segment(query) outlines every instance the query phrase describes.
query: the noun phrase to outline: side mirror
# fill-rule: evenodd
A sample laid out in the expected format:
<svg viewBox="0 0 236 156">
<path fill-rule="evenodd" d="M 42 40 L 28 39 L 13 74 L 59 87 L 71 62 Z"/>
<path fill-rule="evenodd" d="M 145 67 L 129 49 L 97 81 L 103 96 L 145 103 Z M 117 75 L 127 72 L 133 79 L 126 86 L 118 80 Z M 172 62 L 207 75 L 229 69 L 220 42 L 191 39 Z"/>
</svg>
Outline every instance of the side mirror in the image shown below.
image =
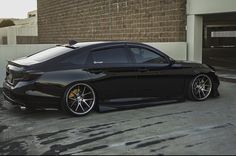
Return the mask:
<svg viewBox="0 0 236 156">
<path fill-rule="evenodd" d="M 176 63 L 175 59 L 174 61 L 173 59 L 171 62 L 172 65 Z"/>
<path fill-rule="evenodd" d="M 169 57 L 170 66 L 176 63 L 176 61 L 174 59 L 170 58 Z"/>
</svg>

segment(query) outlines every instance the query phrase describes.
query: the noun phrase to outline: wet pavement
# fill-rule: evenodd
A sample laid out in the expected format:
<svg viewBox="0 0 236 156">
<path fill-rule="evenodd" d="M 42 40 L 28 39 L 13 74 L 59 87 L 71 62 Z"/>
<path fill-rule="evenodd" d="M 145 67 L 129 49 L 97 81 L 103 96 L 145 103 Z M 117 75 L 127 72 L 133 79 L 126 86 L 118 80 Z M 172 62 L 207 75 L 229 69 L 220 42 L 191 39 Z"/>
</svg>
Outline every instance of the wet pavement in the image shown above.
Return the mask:
<svg viewBox="0 0 236 156">
<path fill-rule="evenodd" d="M 55 154 L 126 154 L 151 154 L 155 155 L 182 154 L 236 154 L 236 95 L 236 84 L 232 83 L 222 82 L 220 89 L 221 97 L 214 99 L 210 99 L 204 102 L 194 102 L 188 101 L 176 104 L 164 105 L 139 109 L 102 113 L 93 112 L 87 116 L 78 118 L 63 114 L 62 112 L 53 110 L 42 110 L 34 112 L 23 111 L 15 107 L 11 106 L 8 102 L 4 101 L 0 94 L 0 155 L 13 154 L 44 155 Z"/>
</svg>

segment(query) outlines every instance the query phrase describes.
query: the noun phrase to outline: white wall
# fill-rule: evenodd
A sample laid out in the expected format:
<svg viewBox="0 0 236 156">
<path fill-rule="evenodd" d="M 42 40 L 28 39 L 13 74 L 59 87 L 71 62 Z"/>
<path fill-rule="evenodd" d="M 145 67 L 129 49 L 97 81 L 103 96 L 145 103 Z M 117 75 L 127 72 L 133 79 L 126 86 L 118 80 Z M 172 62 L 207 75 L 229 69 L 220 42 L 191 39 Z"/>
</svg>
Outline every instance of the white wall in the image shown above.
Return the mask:
<svg viewBox="0 0 236 156">
<path fill-rule="evenodd" d="M 187 14 L 193 14 L 197 15 L 204 14 L 221 13 L 232 12 L 236 12 L 236 0 L 188 0 L 187 3 Z"/>
<path fill-rule="evenodd" d="M 158 49 L 163 52 L 170 56 L 171 57 L 177 60 L 187 60 L 187 43 L 183 42 L 163 42 L 165 43 L 159 42 L 161 43 L 145 43 L 147 44 L 154 47 L 154 48 Z"/>
<path fill-rule="evenodd" d="M 16 29 L 16 35 L 19 36 L 38 36 L 38 29 L 36 25 L 26 25 L 22 26 L 17 26 Z"/>
<path fill-rule="evenodd" d="M 4 43 L 3 42 L 2 37 L 7 36 L 7 32 L 8 28 L 0 28 L 0 45 Z"/>
<path fill-rule="evenodd" d="M 56 45 L 42 45 L 39 44 L 35 45 L 0 45 L 0 87 L 2 87 L 2 83 L 3 83 L 5 76 L 5 72 L 6 65 L 8 60 L 12 60 L 14 59 L 23 57 L 37 52 L 51 47 L 53 47 Z"/>
<path fill-rule="evenodd" d="M 37 25 L 23 25 L 19 26 L 13 26 L 4 28 L 0 28 L 0 46 L 2 43 L 2 38 L 3 36 L 7 36 L 8 45 L 9 44 L 16 44 L 16 36 L 38 36 L 38 29 Z"/>
<path fill-rule="evenodd" d="M 15 23 L 14 21 L 15 25 L 37 25 L 37 17 L 33 17 L 29 18 L 21 19 L 15 21 Z"/>
<path fill-rule="evenodd" d="M 203 44 L 202 46 L 203 34 L 203 18 L 200 16 L 192 15 L 188 15 L 187 18 L 187 32 L 188 50 L 188 59 L 189 61 L 193 61 L 201 63 L 202 61 L 202 50 Z"/>
</svg>

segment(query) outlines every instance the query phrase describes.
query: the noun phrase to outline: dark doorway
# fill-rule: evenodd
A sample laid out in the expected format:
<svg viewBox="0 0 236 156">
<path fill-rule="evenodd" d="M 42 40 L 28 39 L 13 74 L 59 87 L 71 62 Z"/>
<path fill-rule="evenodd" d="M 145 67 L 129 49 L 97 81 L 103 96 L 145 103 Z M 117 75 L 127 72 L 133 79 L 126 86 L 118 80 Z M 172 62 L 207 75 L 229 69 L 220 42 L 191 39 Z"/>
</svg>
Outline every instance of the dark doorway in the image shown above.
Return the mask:
<svg viewBox="0 0 236 156">
<path fill-rule="evenodd" d="M 228 14 L 218 14 L 206 15 L 203 17 L 204 21 L 203 42 L 203 63 L 209 64 L 217 68 L 222 69 L 230 70 L 235 69 L 236 71 L 236 13 L 232 13 Z"/>
</svg>

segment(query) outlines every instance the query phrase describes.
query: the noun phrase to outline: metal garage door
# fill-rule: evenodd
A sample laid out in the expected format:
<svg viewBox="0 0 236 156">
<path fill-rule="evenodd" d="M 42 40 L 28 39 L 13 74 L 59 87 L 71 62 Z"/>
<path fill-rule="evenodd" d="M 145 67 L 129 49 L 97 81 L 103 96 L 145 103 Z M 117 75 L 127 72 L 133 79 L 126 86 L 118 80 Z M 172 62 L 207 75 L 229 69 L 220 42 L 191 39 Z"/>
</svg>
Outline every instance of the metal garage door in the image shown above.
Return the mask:
<svg viewBox="0 0 236 156">
<path fill-rule="evenodd" d="M 203 51 L 203 63 L 206 63 L 216 67 L 217 68 L 222 69 L 220 68 L 231 69 L 235 69 L 236 71 L 236 14 L 213 14 L 215 15 L 210 15 L 204 16 L 204 22 Z"/>
</svg>

